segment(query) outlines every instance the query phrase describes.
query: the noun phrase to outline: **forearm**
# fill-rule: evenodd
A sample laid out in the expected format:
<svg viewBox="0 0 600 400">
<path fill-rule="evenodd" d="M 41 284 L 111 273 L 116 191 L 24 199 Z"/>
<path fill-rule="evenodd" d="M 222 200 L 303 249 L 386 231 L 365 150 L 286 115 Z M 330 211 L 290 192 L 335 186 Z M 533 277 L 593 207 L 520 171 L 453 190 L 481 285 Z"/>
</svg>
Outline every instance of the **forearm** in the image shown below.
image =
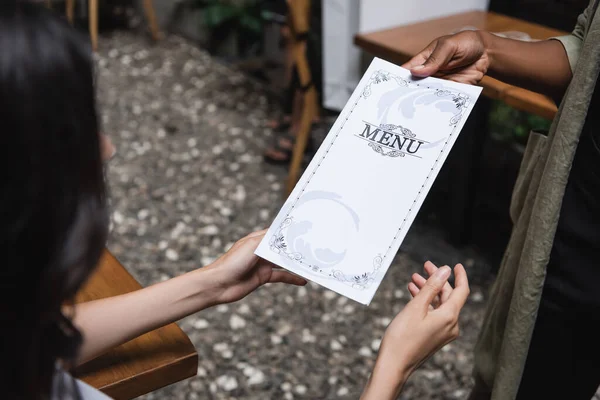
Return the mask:
<svg viewBox="0 0 600 400">
<path fill-rule="evenodd" d="M 487 74 L 492 77 L 508 83 L 550 96 L 556 99 L 562 97 L 572 77 L 572 73 L 566 51 L 559 40 L 547 40 L 535 42 L 527 42 L 500 37 L 491 33 L 482 31 L 481 34 L 490 62 Z"/>
<path fill-rule="evenodd" d="M 201 269 L 181 276 L 131 293 L 76 305 L 75 312 L 74 324 L 82 333 L 84 340 L 77 363 L 81 364 L 99 355 L 112 348 L 128 341 L 136 337 L 206 308 L 212 306 L 219 292 L 212 282 L 219 282 L 210 275 L 215 274 L 214 270 L 205 270 Z"/>
<path fill-rule="evenodd" d="M 409 368 L 399 367 L 398 359 L 388 360 L 387 357 L 393 355 L 384 353 L 380 349 L 380 353 L 372 373 L 367 383 L 361 396 L 360 400 L 393 400 L 397 399 L 404 385 L 410 374 Z"/>
</svg>

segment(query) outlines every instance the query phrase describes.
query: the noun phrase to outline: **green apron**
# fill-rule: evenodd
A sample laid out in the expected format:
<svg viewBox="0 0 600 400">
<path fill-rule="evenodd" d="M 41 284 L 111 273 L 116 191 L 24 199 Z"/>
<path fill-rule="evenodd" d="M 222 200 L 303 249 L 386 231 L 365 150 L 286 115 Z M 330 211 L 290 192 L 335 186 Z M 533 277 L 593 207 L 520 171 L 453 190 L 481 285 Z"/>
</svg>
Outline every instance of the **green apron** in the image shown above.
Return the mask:
<svg viewBox="0 0 600 400">
<path fill-rule="evenodd" d="M 564 193 L 573 160 L 600 68 L 600 19 L 597 8 L 599 0 L 592 0 L 584 13 L 579 17 L 577 26 L 571 35 L 560 38 L 567 52 L 573 73 L 573 77 L 553 122 L 547 137 L 534 132 L 530 136 L 513 193 L 510 211 L 514 226 L 496 281 L 491 289 L 488 306 L 475 351 L 474 375 L 477 380 L 470 399 L 515 399 L 524 367 L 539 305 Z"/>
</svg>

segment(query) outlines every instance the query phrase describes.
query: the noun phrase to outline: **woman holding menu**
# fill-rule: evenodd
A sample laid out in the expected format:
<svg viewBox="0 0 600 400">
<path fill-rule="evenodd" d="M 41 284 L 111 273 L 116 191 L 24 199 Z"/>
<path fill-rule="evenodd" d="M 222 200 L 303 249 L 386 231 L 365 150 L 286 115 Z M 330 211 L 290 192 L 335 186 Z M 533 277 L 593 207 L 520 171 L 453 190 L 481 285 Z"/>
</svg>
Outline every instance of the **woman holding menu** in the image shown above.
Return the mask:
<svg viewBox="0 0 600 400">
<path fill-rule="evenodd" d="M 0 112 L 3 128 L 0 189 L 1 230 L 0 251 L 3 263 L 0 273 L 0 376 L 1 398 L 6 400 L 105 399 L 103 394 L 71 377 L 68 369 L 144 333 L 217 304 L 237 301 L 266 283 L 306 284 L 305 280 L 255 257 L 254 252 L 265 232 L 256 232 L 238 241 L 227 253 L 210 265 L 167 281 L 124 295 L 76 305 L 69 305 L 82 285 L 93 272 L 103 250 L 108 233 L 108 208 L 101 153 L 107 158 L 113 151 L 111 144 L 100 134 L 94 89 L 93 65 L 90 47 L 67 23 L 41 6 L 27 2 L 2 0 L 0 4 Z M 397 395 L 407 377 L 425 358 L 458 335 L 458 315 L 469 293 L 466 271 L 460 265 L 454 269 L 456 280 L 454 289 L 447 282 L 452 270 L 427 264 L 428 281 L 418 275 L 410 288 L 415 297 L 391 323 L 384 338 L 374 372 L 364 392 L 363 399 L 392 399 Z"/>
<path fill-rule="evenodd" d="M 589 400 L 600 385 L 600 347 L 597 343 L 600 314 L 600 128 L 598 120 L 600 112 L 600 92 L 597 81 L 600 70 L 600 19 L 597 0 L 592 0 L 580 17 L 571 35 L 538 42 L 524 42 L 502 38 L 487 32 L 477 31 L 463 32 L 437 39 L 405 65 L 416 76 L 438 76 L 464 83 L 477 84 L 485 74 L 563 100 L 547 137 L 532 132 L 513 195 L 511 213 L 514 224 L 512 235 L 490 299 L 486 316 L 475 352 L 475 385 L 471 399 L 535 399 L 540 398 Z"/>
</svg>

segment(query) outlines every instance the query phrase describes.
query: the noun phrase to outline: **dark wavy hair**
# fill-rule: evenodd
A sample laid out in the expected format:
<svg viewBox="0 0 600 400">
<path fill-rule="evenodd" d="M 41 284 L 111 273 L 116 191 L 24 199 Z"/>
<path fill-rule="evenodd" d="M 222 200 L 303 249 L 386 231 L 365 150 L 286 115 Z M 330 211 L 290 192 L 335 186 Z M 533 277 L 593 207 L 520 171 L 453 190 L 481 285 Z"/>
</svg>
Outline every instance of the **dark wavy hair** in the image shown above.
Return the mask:
<svg viewBox="0 0 600 400">
<path fill-rule="evenodd" d="M 88 42 L 59 17 L 39 5 L 27 2 L 0 0 L 0 143 L 3 150 L 0 159 L 0 256 L 3 262 L 0 268 L 0 392 L 3 399 L 47 399 L 51 396 L 53 375 L 58 361 L 68 363 L 75 358 L 81 343 L 81 335 L 63 312 L 63 306 L 69 303 L 97 265 L 107 238 L 108 224 L 105 190 L 94 89 L 93 62 Z"/>
</svg>

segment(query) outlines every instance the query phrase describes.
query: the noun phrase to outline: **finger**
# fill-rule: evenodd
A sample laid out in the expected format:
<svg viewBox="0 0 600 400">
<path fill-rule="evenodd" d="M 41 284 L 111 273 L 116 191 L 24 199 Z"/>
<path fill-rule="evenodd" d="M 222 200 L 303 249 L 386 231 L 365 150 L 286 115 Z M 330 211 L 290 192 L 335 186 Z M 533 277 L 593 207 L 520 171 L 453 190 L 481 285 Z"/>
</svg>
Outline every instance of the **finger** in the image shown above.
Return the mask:
<svg viewBox="0 0 600 400">
<path fill-rule="evenodd" d="M 255 250 L 259 245 L 263 239 L 265 234 L 264 232 L 260 231 L 259 232 L 255 232 L 239 240 L 236 244 L 236 245 L 245 246 L 249 246 L 253 248 Z"/>
<path fill-rule="evenodd" d="M 414 300 L 422 303 L 424 307 L 428 307 L 434 300 L 436 296 L 440 293 L 444 285 L 447 281 L 450 275 L 451 271 L 449 267 L 440 268 L 427 280 L 425 285 L 420 289 L 420 293 L 416 296 Z"/>
<path fill-rule="evenodd" d="M 427 281 L 424 277 L 419 274 L 416 273 L 412 275 L 413 284 L 414 283 L 418 289 L 424 287 Z M 441 300 L 440 295 L 436 295 L 434 299 L 431 304 L 433 308 L 437 308 L 441 304 Z"/>
<path fill-rule="evenodd" d="M 412 281 L 419 289 L 426 285 L 427 279 L 420 275 L 420 274 L 414 273 L 412 276 Z"/>
<path fill-rule="evenodd" d="M 412 282 L 411 281 L 408 285 L 408 289 L 410 293 L 413 298 L 417 296 L 420 291 L 418 287 Z"/>
<path fill-rule="evenodd" d="M 413 298 L 417 296 L 420 291 L 418 287 L 412 282 L 408 284 L 408 289 L 411 294 Z M 436 298 L 433 303 L 429 306 L 429 310 L 433 310 L 437 307 L 439 306 L 439 300 L 437 295 Z"/>
<path fill-rule="evenodd" d="M 457 264 L 454 269 L 455 279 L 455 287 L 452 292 L 449 299 L 448 298 L 448 303 L 452 303 L 453 305 L 457 306 L 460 311 L 464 305 L 469 295 L 470 291 L 468 279 L 466 272 L 462 264 Z"/>
<path fill-rule="evenodd" d="M 446 65 L 452 58 L 456 50 L 456 45 L 453 41 L 443 40 L 438 40 L 435 47 L 425 62 L 421 65 L 414 66 L 411 70 L 412 74 L 419 77 L 425 77 L 433 75 Z"/>
<path fill-rule="evenodd" d="M 410 70 L 415 67 L 423 64 L 427 59 L 433 50 L 434 46 L 435 47 L 433 43 L 432 43 L 425 49 L 420 53 L 415 56 L 401 66 L 402 67 L 406 69 Z"/>
<path fill-rule="evenodd" d="M 306 279 L 294 274 L 284 270 L 276 270 L 274 269 L 268 282 L 269 283 L 282 283 L 294 285 L 299 286 L 303 286 L 307 284 Z"/>
<path fill-rule="evenodd" d="M 449 297 L 453 290 L 451 285 L 447 282 L 442 289 L 442 291 L 440 294 L 440 299 L 442 303 L 446 301 Z M 432 276 L 438 269 L 431 261 L 427 261 L 424 266 L 426 272 L 427 272 L 428 276 Z"/>
<path fill-rule="evenodd" d="M 260 236 L 264 236 L 267 233 L 268 229 L 262 229 L 264 230 L 257 231 L 250 234 L 245 237 L 247 238 L 251 238 Z"/>
</svg>

